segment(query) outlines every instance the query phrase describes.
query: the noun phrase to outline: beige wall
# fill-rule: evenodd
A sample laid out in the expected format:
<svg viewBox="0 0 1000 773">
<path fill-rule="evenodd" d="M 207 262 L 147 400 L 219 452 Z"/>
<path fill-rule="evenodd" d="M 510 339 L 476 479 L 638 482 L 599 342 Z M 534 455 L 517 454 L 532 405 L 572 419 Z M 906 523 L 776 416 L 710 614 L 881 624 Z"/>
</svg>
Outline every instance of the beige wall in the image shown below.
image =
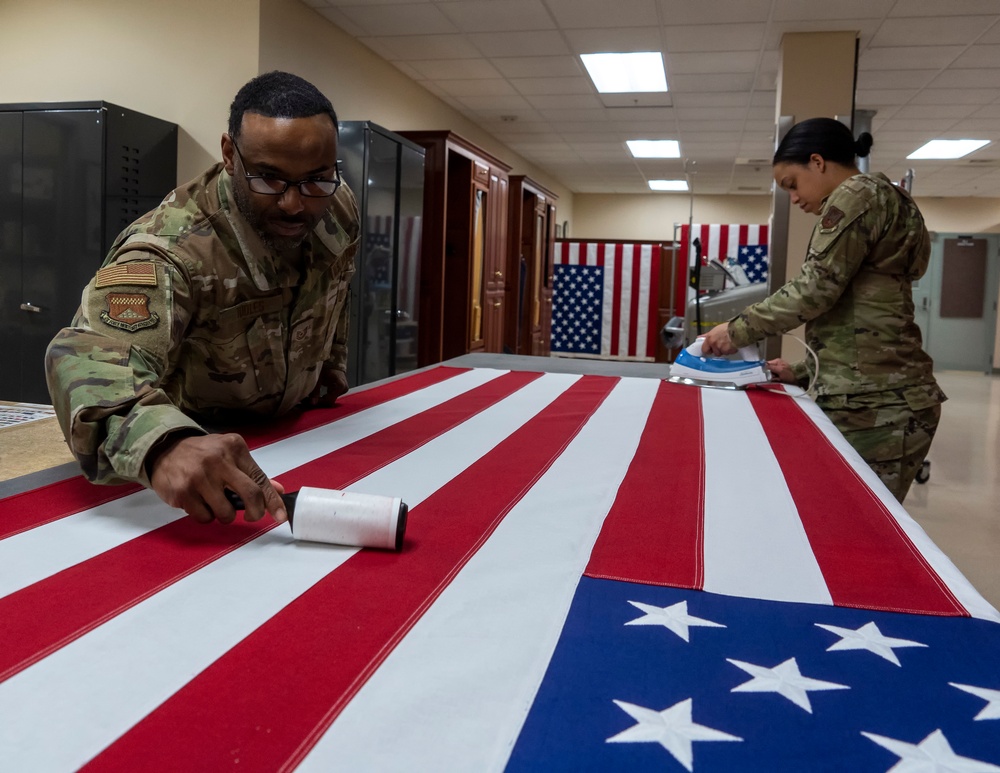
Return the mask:
<svg viewBox="0 0 1000 773">
<path fill-rule="evenodd" d="M 179 180 L 189 180 L 219 157 L 219 140 L 225 124 L 229 103 L 238 87 L 258 72 L 258 0 L 171 0 L 167 2 L 112 0 L 0 0 L 0 103 L 103 100 L 179 124 Z"/>
<path fill-rule="evenodd" d="M 592 238 L 654 240 L 672 240 L 674 235 L 674 226 L 690 223 L 767 223 L 770 213 L 770 196 L 695 196 L 692 204 L 691 197 L 685 194 L 663 193 L 640 195 L 600 194 L 579 194 L 575 195 L 574 218 L 569 227 L 569 237 L 574 238 Z"/>
</svg>

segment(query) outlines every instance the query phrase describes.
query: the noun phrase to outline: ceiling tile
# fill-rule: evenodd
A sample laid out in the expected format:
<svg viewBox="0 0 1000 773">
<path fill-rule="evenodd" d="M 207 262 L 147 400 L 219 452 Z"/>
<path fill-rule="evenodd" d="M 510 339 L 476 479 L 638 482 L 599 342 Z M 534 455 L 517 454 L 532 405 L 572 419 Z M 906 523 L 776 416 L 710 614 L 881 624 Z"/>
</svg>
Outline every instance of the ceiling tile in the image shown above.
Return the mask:
<svg viewBox="0 0 1000 773">
<path fill-rule="evenodd" d="M 756 51 L 761 48 L 764 38 L 765 24 L 726 24 L 696 25 L 684 27 L 666 26 L 665 31 L 667 49 L 669 53 L 694 52 Z"/>
<path fill-rule="evenodd" d="M 658 27 L 659 21 L 655 0 L 615 0 L 611 3 L 606 0 L 547 0 L 546 5 L 561 28 L 568 30 L 586 28 L 643 27 Z"/>
<path fill-rule="evenodd" d="M 433 4 L 425 3 L 403 5 L 361 5 L 343 6 L 338 10 L 355 26 L 363 30 L 366 36 L 420 35 L 455 33 L 459 31 Z"/>
<path fill-rule="evenodd" d="M 529 32 L 502 32 L 487 34 L 476 33 L 467 36 L 468 40 L 486 57 L 511 57 L 561 55 L 570 53 L 560 33 L 555 31 L 533 31 Z"/>
<path fill-rule="evenodd" d="M 919 46 L 962 45 L 974 40 L 995 21 L 997 17 L 979 16 L 939 16 L 935 18 L 889 18 L 879 28 L 872 41 L 872 46 Z"/>
<path fill-rule="evenodd" d="M 480 57 L 480 51 L 463 35 L 427 35 L 420 36 L 360 37 L 360 41 L 374 50 L 377 54 L 390 61 L 402 61 L 444 59 L 467 59 Z"/>
<path fill-rule="evenodd" d="M 549 77 L 563 77 L 586 76 L 585 70 L 577 57 L 573 56 L 540 56 L 536 57 L 496 57 L 490 60 L 491 64 L 506 78 L 520 78 L 544 76 Z"/>
<path fill-rule="evenodd" d="M 478 78 L 482 79 L 504 77 L 490 61 L 481 58 L 457 59 L 414 60 L 407 63 L 408 67 L 417 72 L 421 78 L 444 81 L 448 80 Z"/>
<path fill-rule="evenodd" d="M 541 0 L 460 0 L 456 2 L 438 2 L 434 4 L 462 31 L 468 33 L 521 31 L 555 29 L 555 25 Z"/>
<path fill-rule="evenodd" d="M 614 28 L 602 29 L 569 29 L 563 33 L 572 52 L 577 54 L 610 52 L 621 53 L 652 51 L 663 51 L 661 32 L 655 27 L 632 27 Z"/>
</svg>

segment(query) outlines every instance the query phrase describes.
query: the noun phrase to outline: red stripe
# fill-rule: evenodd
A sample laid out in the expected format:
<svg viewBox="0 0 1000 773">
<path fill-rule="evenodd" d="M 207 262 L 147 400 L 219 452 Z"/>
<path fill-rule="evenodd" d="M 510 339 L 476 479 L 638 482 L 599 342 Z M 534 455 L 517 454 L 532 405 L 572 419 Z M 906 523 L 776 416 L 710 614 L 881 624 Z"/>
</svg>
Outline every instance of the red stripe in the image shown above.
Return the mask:
<svg viewBox="0 0 1000 773">
<path fill-rule="evenodd" d="M 131 494 L 141 489 L 139 485 L 111 486 L 99 486 L 77 476 L 0 500 L 0 540 L 16 534 Z M 339 399 L 335 407 L 326 409 L 298 410 L 287 416 L 261 427 L 240 430 L 251 449 L 293 436 L 411 392 L 443 381 L 470 369 L 464 368 L 439 367 L 370 389 L 345 395 Z"/>
<path fill-rule="evenodd" d="M 637 356 L 638 342 L 639 296 L 640 282 L 642 278 L 641 248 L 637 245 L 631 245 L 630 256 L 632 278 L 629 302 L 629 327 L 628 356 L 633 357 Z"/>
<path fill-rule="evenodd" d="M 136 484 L 121 486 L 97 486 L 80 476 L 71 478 L 18 494 L 0 500 L 0 540 L 39 526 L 139 491 L 142 487 Z"/>
<path fill-rule="evenodd" d="M 869 488 L 792 398 L 754 389 L 749 396 L 783 474 L 835 605 L 909 613 L 968 616 L 967 612 L 913 544 L 884 504 Z M 816 496 L 818 491 L 835 492 L 835 496 Z"/>
<path fill-rule="evenodd" d="M 621 352 L 621 346 L 619 333 L 621 321 L 622 305 L 621 293 L 622 283 L 622 243 L 612 245 L 606 245 L 606 248 L 614 247 L 615 256 L 614 267 L 614 279 L 610 290 L 612 297 L 612 314 L 610 336 L 610 350 L 609 355 L 613 357 L 618 356 Z"/>
<path fill-rule="evenodd" d="M 16 636 L 0 636 L 0 677 L 2 681 L 138 603 L 275 526 L 274 522 L 199 525 L 189 518 L 181 518 L 0 599 L 1 632 L 16 632 Z M 348 445 L 281 476 L 288 491 L 321 482 L 324 487 L 342 489 L 445 432 L 538 378 L 540 373 L 507 373 L 419 414 Z"/>
<path fill-rule="evenodd" d="M 645 356 L 655 358 L 659 343 L 659 307 L 661 302 L 667 300 L 659 298 L 660 282 L 661 250 L 660 245 L 653 245 L 651 251 L 650 284 L 650 301 L 648 310 L 647 335 Z"/>
<path fill-rule="evenodd" d="M 699 589 L 703 586 L 704 441 L 701 414 L 700 390 L 663 382 L 659 388 L 635 454 L 594 547 L 585 574 L 591 577 Z"/>
<path fill-rule="evenodd" d="M 238 751 L 240 770 L 289 770 L 300 762 L 358 690 L 483 543 L 521 497 L 559 455 L 610 391 L 617 379 L 587 376 L 575 383 L 561 397 L 441 489 L 411 511 L 406 549 L 400 554 L 378 551 L 360 551 L 238 644 L 88 764 L 84 770 L 219 770 L 232 767 L 234 750 Z"/>
</svg>

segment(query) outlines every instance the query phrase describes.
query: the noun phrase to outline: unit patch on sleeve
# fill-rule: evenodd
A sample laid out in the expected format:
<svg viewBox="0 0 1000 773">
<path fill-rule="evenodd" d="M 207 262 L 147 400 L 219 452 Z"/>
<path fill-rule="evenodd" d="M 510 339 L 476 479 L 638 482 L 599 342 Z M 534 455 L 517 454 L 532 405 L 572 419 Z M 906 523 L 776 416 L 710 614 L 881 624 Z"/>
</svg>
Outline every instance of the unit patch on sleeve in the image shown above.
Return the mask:
<svg viewBox="0 0 1000 773">
<path fill-rule="evenodd" d="M 104 287 L 124 284 L 146 286 L 157 286 L 157 280 L 154 262 L 136 262 L 112 265 L 100 269 L 97 273 L 95 283 L 95 289 L 99 289 Z"/>
<path fill-rule="evenodd" d="M 148 308 L 149 296 L 141 293 L 109 293 L 106 297 L 108 309 L 101 312 L 100 317 L 108 325 L 129 332 L 135 332 L 141 329 L 155 326 L 159 321 L 159 315 Z"/>
<path fill-rule="evenodd" d="M 821 224 L 821 230 L 829 230 L 835 228 L 845 216 L 844 212 L 835 206 L 830 206 L 824 215 Z"/>
</svg>

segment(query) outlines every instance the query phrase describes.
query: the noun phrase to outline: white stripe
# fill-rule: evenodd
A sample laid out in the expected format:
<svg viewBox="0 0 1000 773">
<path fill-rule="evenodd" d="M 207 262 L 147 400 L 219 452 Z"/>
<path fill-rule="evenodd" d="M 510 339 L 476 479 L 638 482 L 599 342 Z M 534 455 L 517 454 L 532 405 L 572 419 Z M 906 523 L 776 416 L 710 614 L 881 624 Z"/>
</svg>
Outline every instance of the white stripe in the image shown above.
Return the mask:
<svg viewBox="0 0 1000 773">
<path fill-rule="evenodd" d="M 554 651 L 581 574 L 636 448 L 658 385 L 655 379 L 623 379 L 563 454 L 510 512 L 487 543 L 483 546 L 354 698 L 299 767 L 299 772 L 338 770 L 405 771 L 486 771 L 503 769 Z"/>
<path fill-rule="evenodd" d="M 756 245 L 761 244 L 760 237 L 760 233 L 761 227 L 758 225 L 748 225 L 746 245 Z"/>
<path fill-rule="evenodd" d="M 727 595 L 772 600 L 832 604 L 832 600 L 780 468 L 770 449 L 768 440 L 745 393 L 703 389 L 701 393 L 704 428 L 705 456 L 704 557 L 705 571 L 704 590 Z"/>
<path fill-rule="evenodd" d="M 798 395 L 798 403 L 809 417 L 868 487 L 879 499 L 928 563 L 972 617 L 1000 622 L 1000 614 L 974 587 L 941 549 L 930 539 L 926 533 L 889 491 L 881 480 L 848 442 L 822 410 L 797 387 L 785 387 L 789 393 Z"/>
<path fill-rule="evenodd" d="M 38 772 L 74 769 L 93 757 L 229 649 L 355 553 L 356 549 L 295 543 L 285 526 L 268 532 L 166 589 L 0 684 L 0 749 L 5 749 L 5 769 Z M 548 374 L 532 382 L 506 400 L 469 419 L 450 432 L 352 486 L 361 493 L 396 493 L 413 507 L 507 437 L 578 379 L 578 375 Z M 52 743 L 52 728 L 59 728 L 59 743 Z"/>
<path fill-rule="evenodd" d="M 585 265 L 593 266 L 597 265 L 597 258 L 599 243 L 593 242 L 586 243 L 586 261 Z"/>
<path fill-rule="evenodd" d="M 162 526 L 183 516 L 180 511 L 167 506 L 152 491 L 145 490 L 43 525 L 0 541 L 0 597 L 5 596 Z M 268 477 L 277 476 L 435 406 L 501 375 L 507 371 L 474 369 L 340 420 L 254 450 L 251 454 Z"/>
<path fill-rule="evenodd" d="M 710 224 L 708 228 L 709 235 L 707 240 L 708 244 L 703 246 L 703 256 L 709 261 L 718 259 L 720 248 L 720 244 L 724 226 L 717 224 Z"/>
<path fill-rule="evenodd" d="M 638 312 L 636 336 L 637 340 L 636 357 L 655 357 L 656 351 L 648 351 L 649 325 L 649 319 L 651 307 L 655 307 L 657 302 L 652 290 L 654 281 L 658 283 L 659 277 L 654 278 L 652 274 L 652 245 L 643 245 L 641 251 L 641 264 L 639 276 L 639 285 Z"/>
<path fill-rule="evenodd" d="M 579 242 L 572 242 L 574 243 L 564 244 L 563 247 L 565 257 L 564 262 L 571 265 L 579 265 L 581 259 L 580 254 L 580 248 L 581 246 Z"/>
<path fill-rule="evenodd" d="M 629 356 L 629 341 L 631 329 L 631 305 L 634 279 L 633 270 L 633 254 L 635 245 L 623 245 L 621 263 L 622 261 L 621 285 L 618 291 L 620 310 L 618 338 L 618 347 L 616 351 L 612 351 L 612 356 L 623 357 Z"/>
</svg>

